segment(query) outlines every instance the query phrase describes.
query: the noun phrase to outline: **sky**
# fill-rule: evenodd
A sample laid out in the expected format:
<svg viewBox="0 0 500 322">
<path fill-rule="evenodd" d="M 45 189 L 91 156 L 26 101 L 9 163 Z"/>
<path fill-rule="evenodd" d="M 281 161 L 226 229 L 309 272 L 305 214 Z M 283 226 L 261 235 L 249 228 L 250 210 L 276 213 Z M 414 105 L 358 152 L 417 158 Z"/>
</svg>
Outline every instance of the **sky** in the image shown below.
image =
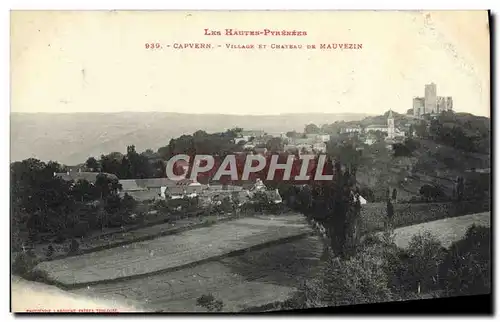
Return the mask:
<svg viewBox="0 0 500 322">
<path fill-rule="evenodd" d="M 11 13 L 11 112 L 92 112 L 151 111 L 193 113 L 250 114 L 313 113 L 359 113 L 380 114 L 390 109 L 402 113 L 412 107 L 412 97 L 424 95 L 424 85 L 433 82 L 437 84 L 437 95 L 452 96 L 455 110 L 490 117 L 490 74 L 488 17 L 486 11 L 384 12 L 380 11 L 336 12 L 251 12 L 77 11 L 20 11 Z M 223 31 L 227 28 L 243 30 L 289 30 L 306 31 L 308 36 L 204 36 L 204 28 Z M 269 48 L 272 44 L 315 45 L 334 43 L 362 44 L 361 50 L 282 50 Z M 216 48 L 206 50 L 166 48 L 175 43 L 209 43 Z M 267 49 L 227 49 L 225 44 L 265 44 Z M 161 50 L 147 50 L 145 43 L 161 43 Z"/>
</svg>

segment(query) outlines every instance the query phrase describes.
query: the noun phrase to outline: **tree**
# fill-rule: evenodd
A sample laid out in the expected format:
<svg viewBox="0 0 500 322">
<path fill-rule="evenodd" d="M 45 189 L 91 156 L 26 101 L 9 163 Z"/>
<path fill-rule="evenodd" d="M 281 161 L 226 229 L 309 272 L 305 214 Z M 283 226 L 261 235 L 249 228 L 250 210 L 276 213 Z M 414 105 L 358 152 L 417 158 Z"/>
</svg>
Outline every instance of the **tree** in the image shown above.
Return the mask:
<svg viewBox="0 0 500 322">
<path fill-rule="evenodd" d="M 120 197 L 117 195 L 108 195 L 105 200 L 105 204 L 104 208 L 107 213 L 112 215 L 118 213 L 122 208 L 122 203 Z"/>
<path fill-rule="evenodd" d="M 421 138 L 423 138 L 427 137 L 428 133 L 427 130 L 427 126 L 426 122 L 422 120 L 419 123 L 415 124 L 414 128 L 417 136 Z"/>
<path fill-rule="evenodd" d="M 394 157 L 409 157 L 413 154 L 411 152 L 406 145 L 400 143 L 397 143 L 393 144 Z"/>
<path fill-rule="evenodd" d="M 331 160 L 327 160 L 323 173 L 324 175 L 333 174 L 333 181 L 310 181 L 310 189 L 302 189 L 298 196 L 299 204 L 299 209 L 308 217 L 320 223 L 325 227 L 329 241 L 329 246 L 333 252 L 341 257 L 348 257 L 353 254 L 359 239 L 359 228 L 360 212 L 359 191 L 355 188 L 356 182 L 356 168 L 351 166 L 346 168 L 352 168 L 343 171 L 340 162 L 335 162 L 335 167 L 332 166 Z M 313 174 L 316 169 L 312 169 Z"/>
<path fill-rule="evenodd" d="M 290 131 L 286 132 L 286 137 L 289 138 L 297 138 L 299 136 L 297 132 L 295 131 Z"/>
<path fill-rule="evenodd" d="M 266 148 L 272 153 L 275 153 L 283 151 L 284 147 L 284 143 L 282 139 L 278 137 L 274 137 L 269 140 L 268 140 L 266 144 Z"/>
<path fill-rule="evenodd" d="M 287 309 L 312 308 L 331 306 L 351 305 L 394 301 L 395 297 L 389 288 L 389 277 L 380 264 L 386 261 L 385 247 L 365 247 L 356 254 L 349 258 L 342 258 L 333 256 L 329 253 L 325 259 L 317 274 L 303 282 L 299 287 L 299 292 L 292 300 Z"/>
<path fill-rule="evenodd" d="M 87 202 L 93 200 L 94 200 L 99 197 L 99 192 L 97 188 L 87 180 L 78 180 L 74 185 L 71 190 L 71 192 L 74 198 L 79 201 L 83 202 Z"/>
<path fill-rule="evenodd" d="M 27 253 L 23 252 L 20 253 L 16 255 L 18 256 L 13 257 L 12 266 L 11 265 L 12 270 L 12 274 L 15 274 L 22 277 L 27 278 L 29 277 L 31 273 L 33 268 L 38 264 L 38 261 L 34 257 Z"/>
<path fill-rule="evenodd" d="M 100 166 L 98 161 L 93 157 L 89 157 L 85 163 L 86 168 L 90 171 L 92 172 L 96 172 L 99 170 Z"/>
<path fill-rule="evenodd" d="M 491 178 L 489 174 L 472 173 L 467 179 L 467 181 L 464 181 L 464 191 L 466 192 L 465 197 L 470 200 L 480 201 L 489 199 L 490 192 L 491 186 Z"/>
<path fill-rule="evenodd" d="M 96 187 L 101 199 L 105 198 L 111 195 L 118 193 L 118 191 L 122 189 L 121 185 L 117 179 L 111 178 L 105 174 L 98 174 L 96 179 L 95 186 Z"/>
<path fill-rule="evenodd" d="M 254 206 L 255 211 L 259 211 L 260 212 L 266 209 L 270 202 L 267 195 L 264 191 L 257 191 L 252 195 L 251 200 Z"/>
<path fill-rule="evenodd" d="M 226 133 L 229 137 L 233 138 L 237 137 L 242 134 L 243 128 L 239 127 L 235 127 L 235 128 L 230 129 L 226 131 Z"/>
<path fill-rule="evenodd" d="M 391 227 L 393 223 L 394 213 L 394 207 L 389 198 L 387 201 L 387 227 Z"/>
<path fill-rule="evenodd" d="M 416 291 L 420 288 L 421 292 L 426 292 L 438 289 L 439 271 L 439 267 L 445 258 L 446 250 L 441 244 L 438 239 L 426 231 L 425 233 L 414 236 L 410 242 L 407 251 L 408 256 L 407 263 L 407 274 L 404 282 L 410 290 Z"/>
<path fill-rule="evenodd" d="M 69 250 L 69 254 L 75 254 L 79 252 L 80 246 L 77 240 L 76 239 L 72 239 L 70 245 Z"/>
<path fill-rule="evenodd" d="M 373 191 L 373 190 L 366 186 L 361 188 L 360 193 L 367 201 L 371 202 L 375 201 L 375 195 Z"/>
<path fill-rule="evenodd" d="M 491 293 L 491 233 L 489 227 L 472 225 L 467 231 L 464 238 L 452 244 L 449 251 L 440 268 L 440 280 L 441 286 L 446 292 L 448 296 L 474 295 Z"/>
<path fill-rule="evenodd" d="M 392 192 L 392 199 L 395 200 L 397 199 L 397 190 L 395 187 Z"/>
<path fill-rule="evenodd" d="M 72 183 L 64 180 L 54 175 L 54 172 L 60 171 L 60 166 L 55 162 L 50 162 L 47 164 L 36 159 L 28 159 L 20 162 L 15 162 L 11 164 L 11 205 L 14 228 L 20 232 L 19 236 L 28 236 L 29 239 L 35 239 L 40 237 L 42 233 L 50 233 L 57 234 L 64 229 L 73 224 L 73 218 L 66 214 L 74 212 L 76 205 L 75 201 L 71 193 L 71 187 Z M 20 242 L 24 243 L 25 239 Z"/>
<path fill-rule="evenodd" d="M 419 192 L 428 202 L 431 201 L 436 201 L 444 197 L 444 193 L 441 188 L 432 185 L 426 184 L 421 187 Z"/>
<path fill-rule="evenodd" d="M 327 145 L 327 153 L 332 157 L 338 160 L 349 168 L 357 168 L 361 161 L 362 157 L 361 150 L 356 150 L 356 143 L 353 141 L 347 141 L 337 143 L 333 142 Z"/>
<path fill-rule="evenodd" d="M 233 191 L 231 194 L 231 198 L 232 204 L 233 209 L 237 209 L 243 201 L 240 198 L 240 196 L 238 192 L 237 191 Z"/>
<path fill-rule="evenodd" d="M 127 193 L 125 193 L 125 194 L 122 201 L 122 208 L 127 211 L 130 212 L 134 211 L 136 208 L 138 204 L 138 202 L 131 196 Z"/>
<path fill-rule="evenodd" d="M 320 128 L 316 125 L 311 123 L 311 124 L 306 125 L 304 131 L 305 134 L 318 134 L 320 132 Z"/>
<path fill-rule="evenodd" d="M 48 258 L 52 257 L 52 256 L 54 252 L 54 247 L 51 245 L 49 245 L 47 250 L 47 254 L 46 254 Z"/>
<path fill-rule="evenodd" d="M 101 172 L 113 174 L 121 178 L 127 178 L 124 174 L 122 168 L 122 162 L 123 156 L 119 155 L 116 153 L 111 153 L 107 155 L 101 155 L 100 164 Z"/>
<path fill-rule="evenodd" d="M 457 181 L 455 187 L 457 201 L 461 201 L 463 198 L 465 185 L 464 184 L 464 178 L 462 177 L 457 177 Z"/>
</svg>

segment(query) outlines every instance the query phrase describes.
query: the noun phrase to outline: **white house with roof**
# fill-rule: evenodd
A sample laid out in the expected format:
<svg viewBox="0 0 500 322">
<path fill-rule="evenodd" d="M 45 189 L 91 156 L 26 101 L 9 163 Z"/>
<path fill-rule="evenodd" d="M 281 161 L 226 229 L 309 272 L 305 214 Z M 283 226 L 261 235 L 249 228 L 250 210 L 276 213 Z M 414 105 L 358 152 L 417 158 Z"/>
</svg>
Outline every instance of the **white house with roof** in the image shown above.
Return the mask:
<svg viewBox="0 0 500 322">
<path fill-rule="evenodd" d="M 315 143 L 312 145 L 312 149 L 319 152 L 324 153 L 326 152 L 327 148 L 326 143 L 322 142 L 318 142 L 320 143 Z"/>
<path fill-rule="evenodd" d="M 319 133 L 318 138 L 320 141 L 325 143 L 330 141 L 330 135 L 326 134 L 320 134 Z"/>
<path fill-rule="evenodd" d="M 349 126 L 351 127 L 346 127 L 341 130 L 341 133 L 361 133 L 362 131 L 362 130 L 361 126 Z"/>
<path fill-rule="evenodd" d="M 372 145 L 377 142 L 377 136 L 372 133 L 368 133 L 365 138 L 365 139 L 364 143 L 368 145 Z"/>
<path fill-rule="evenodd" d="M 151 178 L 147 179 L 130 179 L 118 180 L 122 187 L 121 195 L 126 193 L 136 199 L 139 200 L 160 199 L 164 199 L 168 197 L 173 198 L 181 198 L 185 196 L 194 196 L 199 194 L 203 190 L 204 186 L 198 182 L 187 179 L 176 181 L 166 178 Z"/>
</svg>

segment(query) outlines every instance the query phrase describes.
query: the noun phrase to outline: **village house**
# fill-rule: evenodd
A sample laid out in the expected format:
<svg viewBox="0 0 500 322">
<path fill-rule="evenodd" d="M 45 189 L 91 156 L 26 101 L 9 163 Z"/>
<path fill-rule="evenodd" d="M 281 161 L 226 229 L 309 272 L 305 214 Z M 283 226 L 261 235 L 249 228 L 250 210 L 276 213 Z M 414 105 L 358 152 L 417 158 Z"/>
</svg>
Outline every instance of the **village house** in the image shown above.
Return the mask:
<svg viewBox="0 0 500 322">
<path fill-rule="evenodd" d="M 233 141 L 235 144 L 239 144 L 241 142 L 248 142 L 250 138 L 246 137 L 236 137 L 238 138 L 234 138 Z"/>
<path fill-rule="evenodd" d="M 374 124 L 372 125 L 368 125 L 365 129 L 366 132 L 376 132 L 378 131 L 386 133 L 388 132 L 388 128 L 386 125 L 378 124 Z"/>
<path fill-rule="evenodd" d="M 204 186 L 198 182 L 186 179 L 184 180 L 176 181 L 166 178 L 152 178 L 148 179 L 130 179 L 118 180 L 122 187 L 121 195 L 127 194 L 138 200 L 162 199 L 169 198 L 181 198 L 185 196 L 195 196 L 203 190 Z"/>
<path fill-rule="evenodd" d="M 311 137 L 313 138 L 296 138 L 290 143 L 297 146 L 305 144 L 307 145 L 311 145 L 317 142 L 315 137 Z"/>
<path fill-rule="evenodd" d="M 330 135 L 324 134 L 320 134 L 319 133 L 318 138 L 320 141 L 325 143 L 330 141 Z"/>
<path fill-rule="evenodd" d="M 364 143 L 368 145 L 372 145 L 377 142 L 377 137 L 372 133 L 368 133 L 365 138 L 365 139 Z"/>
<path fill-rule="evenodd" d="M 312 147 L 313 150 L 322 153 L 326 153 L 327 148 L 326 143 L 322 142 L 318 143 L 314 143 Z"/>
<path fill-rule="evenodd" d="M 248 141 L 252 138 L 260 138 L 266 134 L 265 131 L 261 130 L 244 130 L 240 132 L 239 137 L 244 138 Z"/>
<path fill-rule="evenodd" d="M 312 153 L 313 147 L 313 145 L 311 144 L 299 144 L 298 143 L 297 148 L 300 154 L 307 154 Z"/>
<path fill-rule="evenodd" d="M 341 133 L 361 133 L 363 129 L 362 128 L 361 126 L 352 126 L 344 128 L 341 131 Z"/>
<path fill-rule="evenodd" d="M 255 148 L 255 144 L 251 143 L 247 143 L 243 145 L 243 148 L 246 150 L 253 150 Z"/>
</svg>

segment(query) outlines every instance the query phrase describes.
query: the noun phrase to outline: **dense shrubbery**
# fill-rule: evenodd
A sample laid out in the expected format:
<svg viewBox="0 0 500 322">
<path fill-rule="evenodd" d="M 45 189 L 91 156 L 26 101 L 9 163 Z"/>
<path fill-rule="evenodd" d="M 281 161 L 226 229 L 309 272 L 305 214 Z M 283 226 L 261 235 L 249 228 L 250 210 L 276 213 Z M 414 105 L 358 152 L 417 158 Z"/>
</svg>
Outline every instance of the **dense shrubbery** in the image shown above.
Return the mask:
<svg viewBox="0 0 500 322">
<path fill-rule="evenodd" d="M 491 237 L 489 228 L 477 226 L 473 226 L 468 229 L 465 238 L 452 244 L 449 251 L 442 264 L 440 273 L 442 277 L 441 286 L 447 294 L 452 296 L 482 294 L 491 292 Z"/>
<path fill-rule="evenodd" d="M 429 202 L 444 201 L 448 200 L 448 198 L 442 188 L 438 186 L 434 185 L 425 184 L 420 188 L 419 192 L 422 197 L 423 197 L 425 201 Z"/>
<path fill-rule="evenodd" d="M 446 249 L 444 249 L 436 238 L 428 233 L 414 236 L 406 250 L 399 250 L 399 254 L 391 264 L 389 273 L 394 277 L 391 288 L 397 291 L 399 294 L 406 295 L 417 292 L 428 293 L 439 289 L 439 268 L 444 259 L 446 253 Z"/>
<path fill-rule="evenodd" d="M 408 157 L 412 156 L 413 151 L 414 151 L 420 147 L 419 142 L 415 140 L 411 139 L 407 139 L 402 143 L 397 143 L 393 144 L 393 153 L 394 157 Z"/>
<path fill-rule="evenodd" d="M 221 300 L 217 300 L 212 294 L 207 294 L 199 297 L 196 302 L 198 306 L 202 307 L 206 309 L 210 312 L 220 312 L 222 309 L 224 305 L 222 301 Z"/>
<path fill-rule="evenodd" d="M 28 277 L 34 268 L 38 263 L 34 255 L 29 252 L 18 252 L 13 258 L 11 266 L 12 270 L 12 274 L 14 274 L 23 277 Z"/>
<path fill-rule="evenodd" d="M 430 137 L 435 141 L 442 144 L 454 147 L 454 148 L 468 152 L 476 152 L 490 154 L 490 141 L 491 131 L 490 133 L 491 122 L 490 118 L 474 116 L 470 114 L 447 112 L 442 112 L 437 118 L 430 121 L 429 127 L 428 131 L 423 131 L 419 136 Z"/>
<path fill-rule="evenodd" d="M 91 184 L 87 181 L 69 182 L 54 176 L 54 172 L 61 172 L 64 168 L 54 162 L 45 163 L 35 159 L 29 159 L 21 162 L 15 162 L 11 164 L 11 200 L 12 228 L 15 233 L 12 237 L 13 248 L 19 250 L 21 245 L 37 241 L 43 241 L 47 242 L 55 238 L 60 242 L 71 237 L 81 237 L 93 230 L 99 230 L 106 227 L 123 225 L 129 218 L 130 214 L 138 204 L 127 195 L 123 200 L 117 196 L 121 187 L 117 179 L 109 177 L 104 174 L 98 174 L 95 184 Z"/>
<path fill-rule="evenodd" d="M 393 243 L 391 233 L 387 231 L 381 235 L 367 235 L 356 254 L 344 259 L 334 256 L 330 253 L 322 264 L 319 274 L 308 280 L 303 282 L 298 292 L 294 298 L 278 306 L 277 309 L 311 308 L 315 307 L 345 305 L 414 299 L 444 295 L 464 295 L 485 294 L 491 292 L 491 271 L 490 228 L 471 226 L 463 239 L 455 243 L 447 251 L 432 235 L 425 233 L 413 237 L 407 249 L 400 249 Z"/>
</svg>

